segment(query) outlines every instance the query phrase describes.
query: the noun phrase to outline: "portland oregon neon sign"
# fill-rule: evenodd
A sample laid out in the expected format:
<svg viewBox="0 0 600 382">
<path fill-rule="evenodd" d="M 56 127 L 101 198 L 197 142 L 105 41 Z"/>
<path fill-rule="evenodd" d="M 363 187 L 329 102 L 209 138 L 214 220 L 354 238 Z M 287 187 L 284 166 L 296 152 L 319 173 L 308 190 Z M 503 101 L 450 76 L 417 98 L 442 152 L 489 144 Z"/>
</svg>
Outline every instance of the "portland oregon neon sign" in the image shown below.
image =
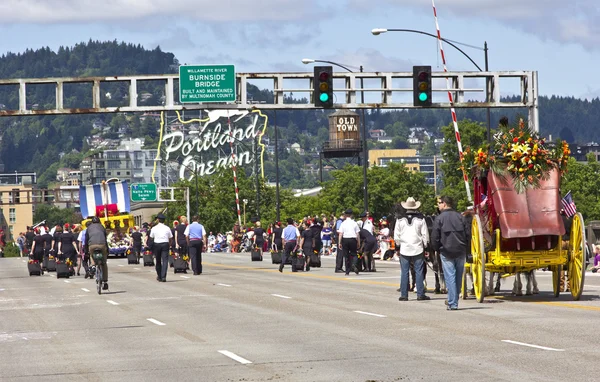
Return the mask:
<svg viewBox="0 0 600 382">
<path fill-rule="evenodd" d="M 253 163 L 258 159 L 262 177 L 264 177 L 264 156 L 265 146 L 261 139 L 266 131 L 268 118 L 259 110 L 250 111 L 206 110 L 207 118 L 183 120 L 177 111 L 177 117 L 181 124 L 199 124 L 199 130 L 186 133 L 182 131 L 174 131 L 165 133 L 164 116 L 161 116 L 161 137 L 158 153 L 164 152 L 166 162 L 178 157 L 183 158 L 179 165 L 178 174 L 181 179 L 192 179 L 196 173 L 200 176 L 211 175 L 221 168 L 229 168 L 234 165 L 242 168 Z M 254 149 L 256 153 L 249 149 L 255 139 L 257 143 Z"/>
</svg>

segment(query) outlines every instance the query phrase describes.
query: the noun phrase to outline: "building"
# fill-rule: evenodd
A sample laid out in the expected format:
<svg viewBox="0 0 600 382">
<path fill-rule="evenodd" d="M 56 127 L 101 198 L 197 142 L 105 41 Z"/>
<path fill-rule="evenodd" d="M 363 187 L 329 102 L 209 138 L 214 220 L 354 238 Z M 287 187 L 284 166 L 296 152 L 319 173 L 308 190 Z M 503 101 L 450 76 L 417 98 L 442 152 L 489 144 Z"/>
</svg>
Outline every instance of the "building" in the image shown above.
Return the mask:
<svg viewBox="0 0 600 382">
<path fill-rule="evenodd" d="M 109 179 L 114 178 L 131 183 L 153 183 L 152 178 L 154 172 L 154 178 L 160 180 L 161 178 L 161 166 L 155 160 L 157 153 L 157 149 L 152 149 L 146 150 L 142 149 L 143 142 L 139 139 L 121 141 L 120 146 L 116 149 L 103 151 L 92 156 L 83 161 L 81 166 L 82 170 L 82 180 L 87 184 L 96 184 Z"/>
<path fill-rule="evenodd" d="M 0 187 L 0 228 L 4 230 L 7 243 L 14 240 L 20 232 L 26 232 L 26 228 L 33 225 L 33 204 L 27 200 L 31 200 L 33 186 L 31 177 L 12 174 L 6 178 L 2 177 Z M 18 182 L 4 183 L 8 180 L 16 180 Z"/>
<path fill-rule="evenodd" d="M 424 173 L 428 184 L 434 185 L 436 179 L 440 173 L 440 165 L 444 160 L 439 156 L 417 156 L 417 149 L 385 149 L 383 150 L 369 150 L 369 164 L 372 166 L 377 166 L 384 167 L 393 162 L 403 163 L 407 169 L 411 171 Z"/>
</svg>

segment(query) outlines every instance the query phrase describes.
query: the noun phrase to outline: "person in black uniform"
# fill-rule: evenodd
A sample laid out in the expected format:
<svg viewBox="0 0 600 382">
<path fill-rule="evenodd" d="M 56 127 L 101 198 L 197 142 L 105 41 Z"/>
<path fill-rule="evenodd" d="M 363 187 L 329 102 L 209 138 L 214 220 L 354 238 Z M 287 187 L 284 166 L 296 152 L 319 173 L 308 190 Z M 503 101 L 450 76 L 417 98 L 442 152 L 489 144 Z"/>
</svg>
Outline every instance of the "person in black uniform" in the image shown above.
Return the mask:
<svg viewBox="0 0 600 382">
<path fill-rule="evenodd" d="M 31 252 L 33 241 L 35 237 L 36 236 L 34 232 L 33 227 L 29 226 L 27 227 L 27 231 L 25 235 L 25 247 L 30 254 Z"/>
<path fill-rule="evenodd" d="M 312 223 L 311 226 L 306 228 L 301 232 L 300 241 L 299 247 L 302 248 L 302 252 L 304 253 L 306 265 L 305 271 L 310 271 L 310 256 L 314 249 L 314 241 L 315 243 L 314 231 L 312 228 Z"/>
<path fill-rule="evenodd" d="M 281 222 L 275 222 L 272 234 L 272 238 L 271 240 L 273 244 L 274 248 L 272 248 L 276 251 L 281 250 L 283 249 L 282 242 L 282 233 L 283 229 L 281 227 Z"/>
<path fill-rule="evenodd" d="M 61 225 L 59 225 L 55 227 L 54 236 L 53 234 L 52 249 L 53 252 L 56 256 L 58 253 L 58 248 L 61 236 L 63 232 L 63 229 Z"/>
<path fill-rule="evenodd" d="M 364 271 L 369 272 L 376 272 L 375 263 L 373 255 L 377 248 L 377 239 L 367 230 L 363 228 L 363 221 L 356 222 L 360 229 L 359 235 L 360 235 L 361 246 L 359 252 L 361 252 L 363 256 L 363 260 L 365 265 Z"/>
<path fill-rule="evenodd" d="M 65 224 L 64 230 L 60 237 L 60 240 L 58 244 L 58 253 L 61 261 L 66 261 L 64 260 L 70 259 L 72 264 L 76 264 L 77 259 L 76 246 L 76 237 L 72 234 L 71 229 L 69 224 Z"/>
<path fill-rule="evenodd" d="M 265 241 L 265 232 L 261 225 L 261 221 L 257 221 L 255 224 L 256 228 L 254 230 L 254 234 L 253 239 L 255 248 L 260 251 L 262 257 L 264 243 Z"/>
<path fill-rule="evenodd" d="M 42 262 L 44 254 L 44 240 L 40 234 L 39 233 L 39 228 L 36 228 L 35 234 L 32 245 L 31 249 L 30 256 L 33 260 L 38 260 L 36 261 Z M 43 269 L 41 273 L 42 275 L 43 273 Z"/>
<path fill-rule="evenodd" d="M 134 231 L 131 235 L 132 241 L 133 250 L 135 255 L 138 260 L 139 261 L 141 257 L 142 247 L 142 239 L 143 235 L 139 231 L 138 226 L 134 227 Z"/>
<path fill-rule="evenodd" d="M 43 238 L 43 244 L 44 258 L 48 259 L 50 255 L 52 247 L 53 236 L 48 233 L 50 232 L 46 230 L 44 234 L 40 236 Z"/>
<path fill-rule="evenodd" d="M 179 256 L 183 258 L 183 256 L 188 255 L 188 248 L 185 233 L 188 223 L 186 216 L 180 216 L 180 223 L 176 226 L 174 236 L 174 240 L 176 248 L 178 252 Z"/>
</svg>

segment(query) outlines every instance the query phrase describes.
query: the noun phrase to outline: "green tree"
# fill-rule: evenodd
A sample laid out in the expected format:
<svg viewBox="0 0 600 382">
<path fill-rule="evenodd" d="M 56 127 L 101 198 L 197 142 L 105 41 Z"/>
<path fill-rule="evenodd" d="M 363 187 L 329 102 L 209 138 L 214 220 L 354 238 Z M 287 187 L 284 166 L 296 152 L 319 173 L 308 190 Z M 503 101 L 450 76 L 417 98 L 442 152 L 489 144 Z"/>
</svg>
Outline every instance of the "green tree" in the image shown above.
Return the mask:
<svg viewBox="0 0 600 382">
<path fill-rule="evenodd" d="M 600 220 L 600 193 L 597 191 L 600 190 L 600 163 L 592 157 L 588 164 L 577 162 L 572 157 L 568 164 L 568 170 L 562 178 L 561 187 L 562 196 L 571 191 L 573 199 L 577 207 L 577 211 L 582 213 L 584 220 Z"/>
<path fill-rule="evenodd" d="M 45 220 L 48 226 L 62 225 L 66 223 L 79 223 L 81 220 L 80 215 L 75 213 L 74 209 L 70 208 L 60 208 L 52 205 L 46 204 L 37 204 L 34 215 L 34 222 L 40 222 Z"/>
<path fill-rule="evenodd" d="M 441 194 L 452 197 L 457 206 L 457 210 L 464 210 L 469 204 L 462 172 L 455 135 L 453 124 L 450 124 L 442 128 L 445 140 L 441 147 L 441 155 L 443 156 L 444 162 L 441 166 L 443 174 L 443 189 Z M 463 150 L 467 146 L 474 148 L 480 148 L 487 140 L 487 129 L 483 123 L 473 121 L 465 119 L 459 122 L 459 128 Z M 468 186 L 472 189 L 472 182 L 470 181 Z M 468 175 L 469 169 L 465 169 Z"/>
</svg>

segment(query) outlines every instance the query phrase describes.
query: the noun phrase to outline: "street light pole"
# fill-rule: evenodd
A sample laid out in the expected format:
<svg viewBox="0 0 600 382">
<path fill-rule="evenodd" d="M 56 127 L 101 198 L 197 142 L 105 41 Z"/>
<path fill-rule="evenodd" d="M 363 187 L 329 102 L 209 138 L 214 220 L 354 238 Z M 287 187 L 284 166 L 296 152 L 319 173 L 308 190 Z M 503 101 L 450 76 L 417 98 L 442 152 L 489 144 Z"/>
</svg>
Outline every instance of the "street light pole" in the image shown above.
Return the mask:
<svg viewBox="0 0 600 382">
<path fill-rule="evenodd" d="M 246 226 L 246 205 L 248 201 L 248 199 L 243 199 L 243 205 L 244 221 L 244 229 Z"/>
<path fill-rule="evenodd" d="M 363 169 L 363 198 L 364 210 L 365 212 L 369 210 L 368 205 L 368 183 L 367 179 L 368 155 L 368 150 L 366 130 L 366 125 L 364 107 L 362 110 L 362 126 L 361 130 L 362 136 L 362 145 L 363 161 L 362 165 Z M 351 73 L 354 72 L 346 66 L 332 61 L 324 60 L 320 60 L 304 58 L 301 63 L 307 64 L 319 62 L 320 63 L 328 63 L 342 68 L 346 70 Z M 361 88 L 361 103 L 364 104 L 364 80 L 361 76 L 360 80 Z M 362 74 L 363 71 L 363 66 L 361 65 L 359 69 Z"/>
<path fill-rule="evenodd" d="M 398 29 L 376 28 L 370 32 L 374 35 L 379 35 L 388 31 L 397 32 L 402 32 L 415 33 L 429 36 L 438 39 L 438 38 L 453 47 L 461 53 L 481 72 L 484 72 L 475 61 L 467 54 L 453 43 L 484 51 L 485 67 L 485 72 L 489 71 L 488 60 L 488 50 L 487 41 L 484 42 L 484 47 L 483 49 L 479 47 L 451 40 L 446 39 L 430 33 L 422 31 L 410 29 Z M 488 143 L 491 143 L 491 125 L 490 108 L 486 108 L 487 120 L 487 127 Z M 489 102 L 489 80 L 486 79 L 486 102 Z"/>
</svg>

